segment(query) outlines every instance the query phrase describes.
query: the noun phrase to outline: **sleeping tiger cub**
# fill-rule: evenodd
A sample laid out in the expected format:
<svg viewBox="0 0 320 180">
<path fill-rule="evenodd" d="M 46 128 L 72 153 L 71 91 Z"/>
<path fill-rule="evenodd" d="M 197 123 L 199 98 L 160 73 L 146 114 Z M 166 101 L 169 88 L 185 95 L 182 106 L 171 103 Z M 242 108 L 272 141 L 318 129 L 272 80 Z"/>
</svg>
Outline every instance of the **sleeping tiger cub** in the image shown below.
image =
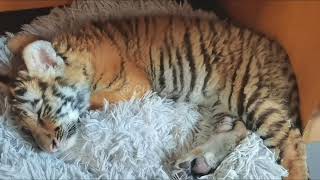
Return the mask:
<svg viewBox="0 0 320 180">
<path fill-rule="evenodd" d="M 202 109 L 210 110 L 207 124 L 214 124 L 226 119 L 236 125 L 229 128 L 241 128 L 241 122 L 245 124 L 246 128 L 256 132 L 268 147 L 279 153 L 279 162 L 289 170 L 289 178 L 306 179 L 308 175 L 305 159 L 305 149 L 298 126 L 299 117 L 297 84 L 286 53 L 277 43 L 249 30 L 237 27 L 227 22 L 210 18 L 164 15 L 126 18 L 103 21 L 93 21 L 84 25 L 81 29 L 60 34 L 49 41 L 43 40 L 39 37 L 27 37 L 23 44 L 16 40 L 17 56 L 21 56 L 27 68 L 20 72 L 12 89 L 12 109 L 22 126 L 31 133 L 40 148 L 46 151 L 53 152 L 65 146 L 70 142 L 77 129 L 78 118 L 88 107 L 97 108 L 102 107 L 104 98 L 114 103 L 136 96 L 141 96 L 151 89 L 160 95 L 179 101 L 185 101 L 196 104 Z M 190 166 L 193 174 L 206 174 L 211 172 L 236 144 L 240 138 L 215 144 L 211 144 L 218 132 L 209 132 L 213 135 L 205 142 L 177 161 L 177 167 Z M 216 148 L 229 148 L 219 154 L 215 154 Z M 227 136 L 234 131 L 227 128 L 223 133 Z M 231 121 L 224 117 L 232 117 L 236 122 Z"/>
</svg>

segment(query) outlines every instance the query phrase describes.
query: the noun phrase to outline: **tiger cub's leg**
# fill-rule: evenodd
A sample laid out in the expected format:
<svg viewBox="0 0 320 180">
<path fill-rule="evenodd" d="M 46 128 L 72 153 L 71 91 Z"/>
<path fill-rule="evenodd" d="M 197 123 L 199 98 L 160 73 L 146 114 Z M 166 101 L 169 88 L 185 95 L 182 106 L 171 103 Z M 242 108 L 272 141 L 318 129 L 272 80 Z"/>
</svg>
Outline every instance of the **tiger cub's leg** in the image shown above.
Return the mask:
<svg viewBox="0 0 320 180">
<path fill-rule="evenodd" d="M 307 179 L 308 175 L 306 162 L 305 145 L 302 139 L 301 133 L 297 127 L 293 124 L 292 120 L 289 116 L 288 107 L 274 100 L 265 100 L 257 104 L 260 104 L 256 106 L 254 105 L 248 108 L 248 113 L 251 117 L 246 122 L 248 128 L 254 130 L 264 140 L 264 144 L 269 148 L 273 149 L 277 152 L 279 152 L 279 158 L 283 166 L 288 170 L 289 174 L 288 179 Z"/>
<path fill-rule="evenodd" d="M 222 123 L 210 137 L 207 142 L 195 148 L 181 158 L 176 161 L 175 168 L 180 169 L 184 169 L 188 172 L 185 173 L 190 173 L 193 175 L 204 175 L 209 173 L 213 169 L 215 169 L 226 156 L 233 151 L 233 150 L 238 144 L 247 134 L 247 130 L 245 126 L 242 121 L 237 121 L 228 116 L 225 116 Z"/>
<path fill-rule="evenodd" d="M 289 176 L 285 179 L 308 179 L 308 172 L 306 162 L 306 148 L 301 135 L 300 131 L 296 128 L 292 128 L 289 132 L 287 137 L 283 144 L 280 145 L 281 156 L 281 163 L 289 172 Z"/>
</svg>

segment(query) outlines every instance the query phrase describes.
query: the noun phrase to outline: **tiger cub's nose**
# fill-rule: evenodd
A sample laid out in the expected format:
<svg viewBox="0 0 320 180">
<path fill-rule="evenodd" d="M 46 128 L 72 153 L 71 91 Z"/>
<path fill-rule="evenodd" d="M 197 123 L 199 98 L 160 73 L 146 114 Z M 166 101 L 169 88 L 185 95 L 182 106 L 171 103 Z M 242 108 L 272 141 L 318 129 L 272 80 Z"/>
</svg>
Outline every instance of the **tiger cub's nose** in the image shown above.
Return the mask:
<svg viewBox="0 0 320 180">
<path fill-rule="evenodd" d="M 55 124 L 54 122 L 46 120 L 42 120 L 41 122 L 40 120 L 40 127 L 39 125 L 37 129 L 33 135 L 33 136 L 40 148 L 48 152 L 55 152 L 59 149 L 60 141 L 58 140 L 58 136 L 60 128 L 60 127 Z"/>
</svg>

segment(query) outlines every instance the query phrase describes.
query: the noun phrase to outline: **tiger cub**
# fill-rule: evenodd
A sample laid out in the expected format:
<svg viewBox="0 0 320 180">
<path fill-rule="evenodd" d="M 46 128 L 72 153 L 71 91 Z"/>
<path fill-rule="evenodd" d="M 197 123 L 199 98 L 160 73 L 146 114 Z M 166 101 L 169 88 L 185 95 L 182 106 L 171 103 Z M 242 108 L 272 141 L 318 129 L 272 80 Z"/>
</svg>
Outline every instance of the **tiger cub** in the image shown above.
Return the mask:
<svg viewBox="0 0 320 180">
<path fill-rule="evenodd" d="M 179 101 L 185 101 L 199 105 L 200 109 L 206 108 L 210 110 L 209 117 L 206 117 L 207 124 L 213 124 L 223 117 L 232 117 L 236 120 L 242 120 L 233 123 L 235 128 L 242 127 L 239 123 L 243 122 L 246 128 L 256 132 L 264 141 L 265 145 L 279 153 L 279 162 L 289 170 L 289 178 L 306 179 L 308 175 L 305 159 L 305 147 L 298 127 L 299 117 L 297 84 L 286 53 L 277 43 L 249 30 L 237 27 L 227 22 L 207 17 L 193 17 L 178 15 L 132 17 L 102 21 L 93 21 L 86 24 L 79 30 L 61 33 L 49 41 L 40 39 L 42 37 L 31 38 L 21 50 L 20 54 L 26 65 L 26 69 L 20 72 L 12 89 L 13 99 L 13 110 L 22 126 L 30 132 L 39 146 L 45 151 L 52 152 L 64 147 L 76 133 L 78 118 L 88 107 L 97 108 L 102 107 L 104 98 L 114 103 L 131 98 L 134 95 L 138 97 L 150 90 L 156 91 L 160 95 Z M 198 167 L 192 168 L 192 174 L 209 174 L 227 154 L 215 154 L 216 148 L 233 147 L 235 145 L 223 143 L 212 144 L 211 139 L 218 134 L 212 130 L 210 139 L 199 146 L 177 161 L 178 168 L 181 164 Z M 235 132 L 230 130 L 222 131 L 228 138 L 228 132 Z M 228 141 L 236 144 L 240 140 Z M 202 133 L 201 126 L 199 132 Z"/>
</svg>

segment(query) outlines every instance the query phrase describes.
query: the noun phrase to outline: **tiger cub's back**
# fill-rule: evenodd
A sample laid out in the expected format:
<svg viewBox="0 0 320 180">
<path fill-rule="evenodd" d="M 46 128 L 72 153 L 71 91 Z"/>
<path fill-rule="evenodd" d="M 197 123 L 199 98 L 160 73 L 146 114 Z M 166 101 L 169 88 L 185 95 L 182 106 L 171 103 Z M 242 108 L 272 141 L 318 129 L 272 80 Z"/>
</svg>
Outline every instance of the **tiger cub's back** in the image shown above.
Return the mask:
<svg viewBox="0 0 320 180">
<path fill-rule="evenodd" d="M 290 116 L 295 119 L 298 118 L 298 93 L 295 78 L 288 57 L 286 53 L 277 42 L 268 39 L 263 36 L 246 29 L 237 27 L 227 22 L 195 17 L 160 17 L 162 18 L 149 17 L 149 22 L 146 26 L 155 31 L 149 31 L 150 49 L 144 47 L 147 55 L 144 61 L 149 61 L 149 72 L 154 89 L 162 95 L 170 97 L 178 100 L 191 101 L 203 105 L 214 105 L 218 101 L 235 114 L 241 115 L 253 105 L 258 103 L 265 98 L 271 98 L 285 105 L 290 106 Z M 148 33 L 144 36 L 148 37 Z"/>
</svg>

